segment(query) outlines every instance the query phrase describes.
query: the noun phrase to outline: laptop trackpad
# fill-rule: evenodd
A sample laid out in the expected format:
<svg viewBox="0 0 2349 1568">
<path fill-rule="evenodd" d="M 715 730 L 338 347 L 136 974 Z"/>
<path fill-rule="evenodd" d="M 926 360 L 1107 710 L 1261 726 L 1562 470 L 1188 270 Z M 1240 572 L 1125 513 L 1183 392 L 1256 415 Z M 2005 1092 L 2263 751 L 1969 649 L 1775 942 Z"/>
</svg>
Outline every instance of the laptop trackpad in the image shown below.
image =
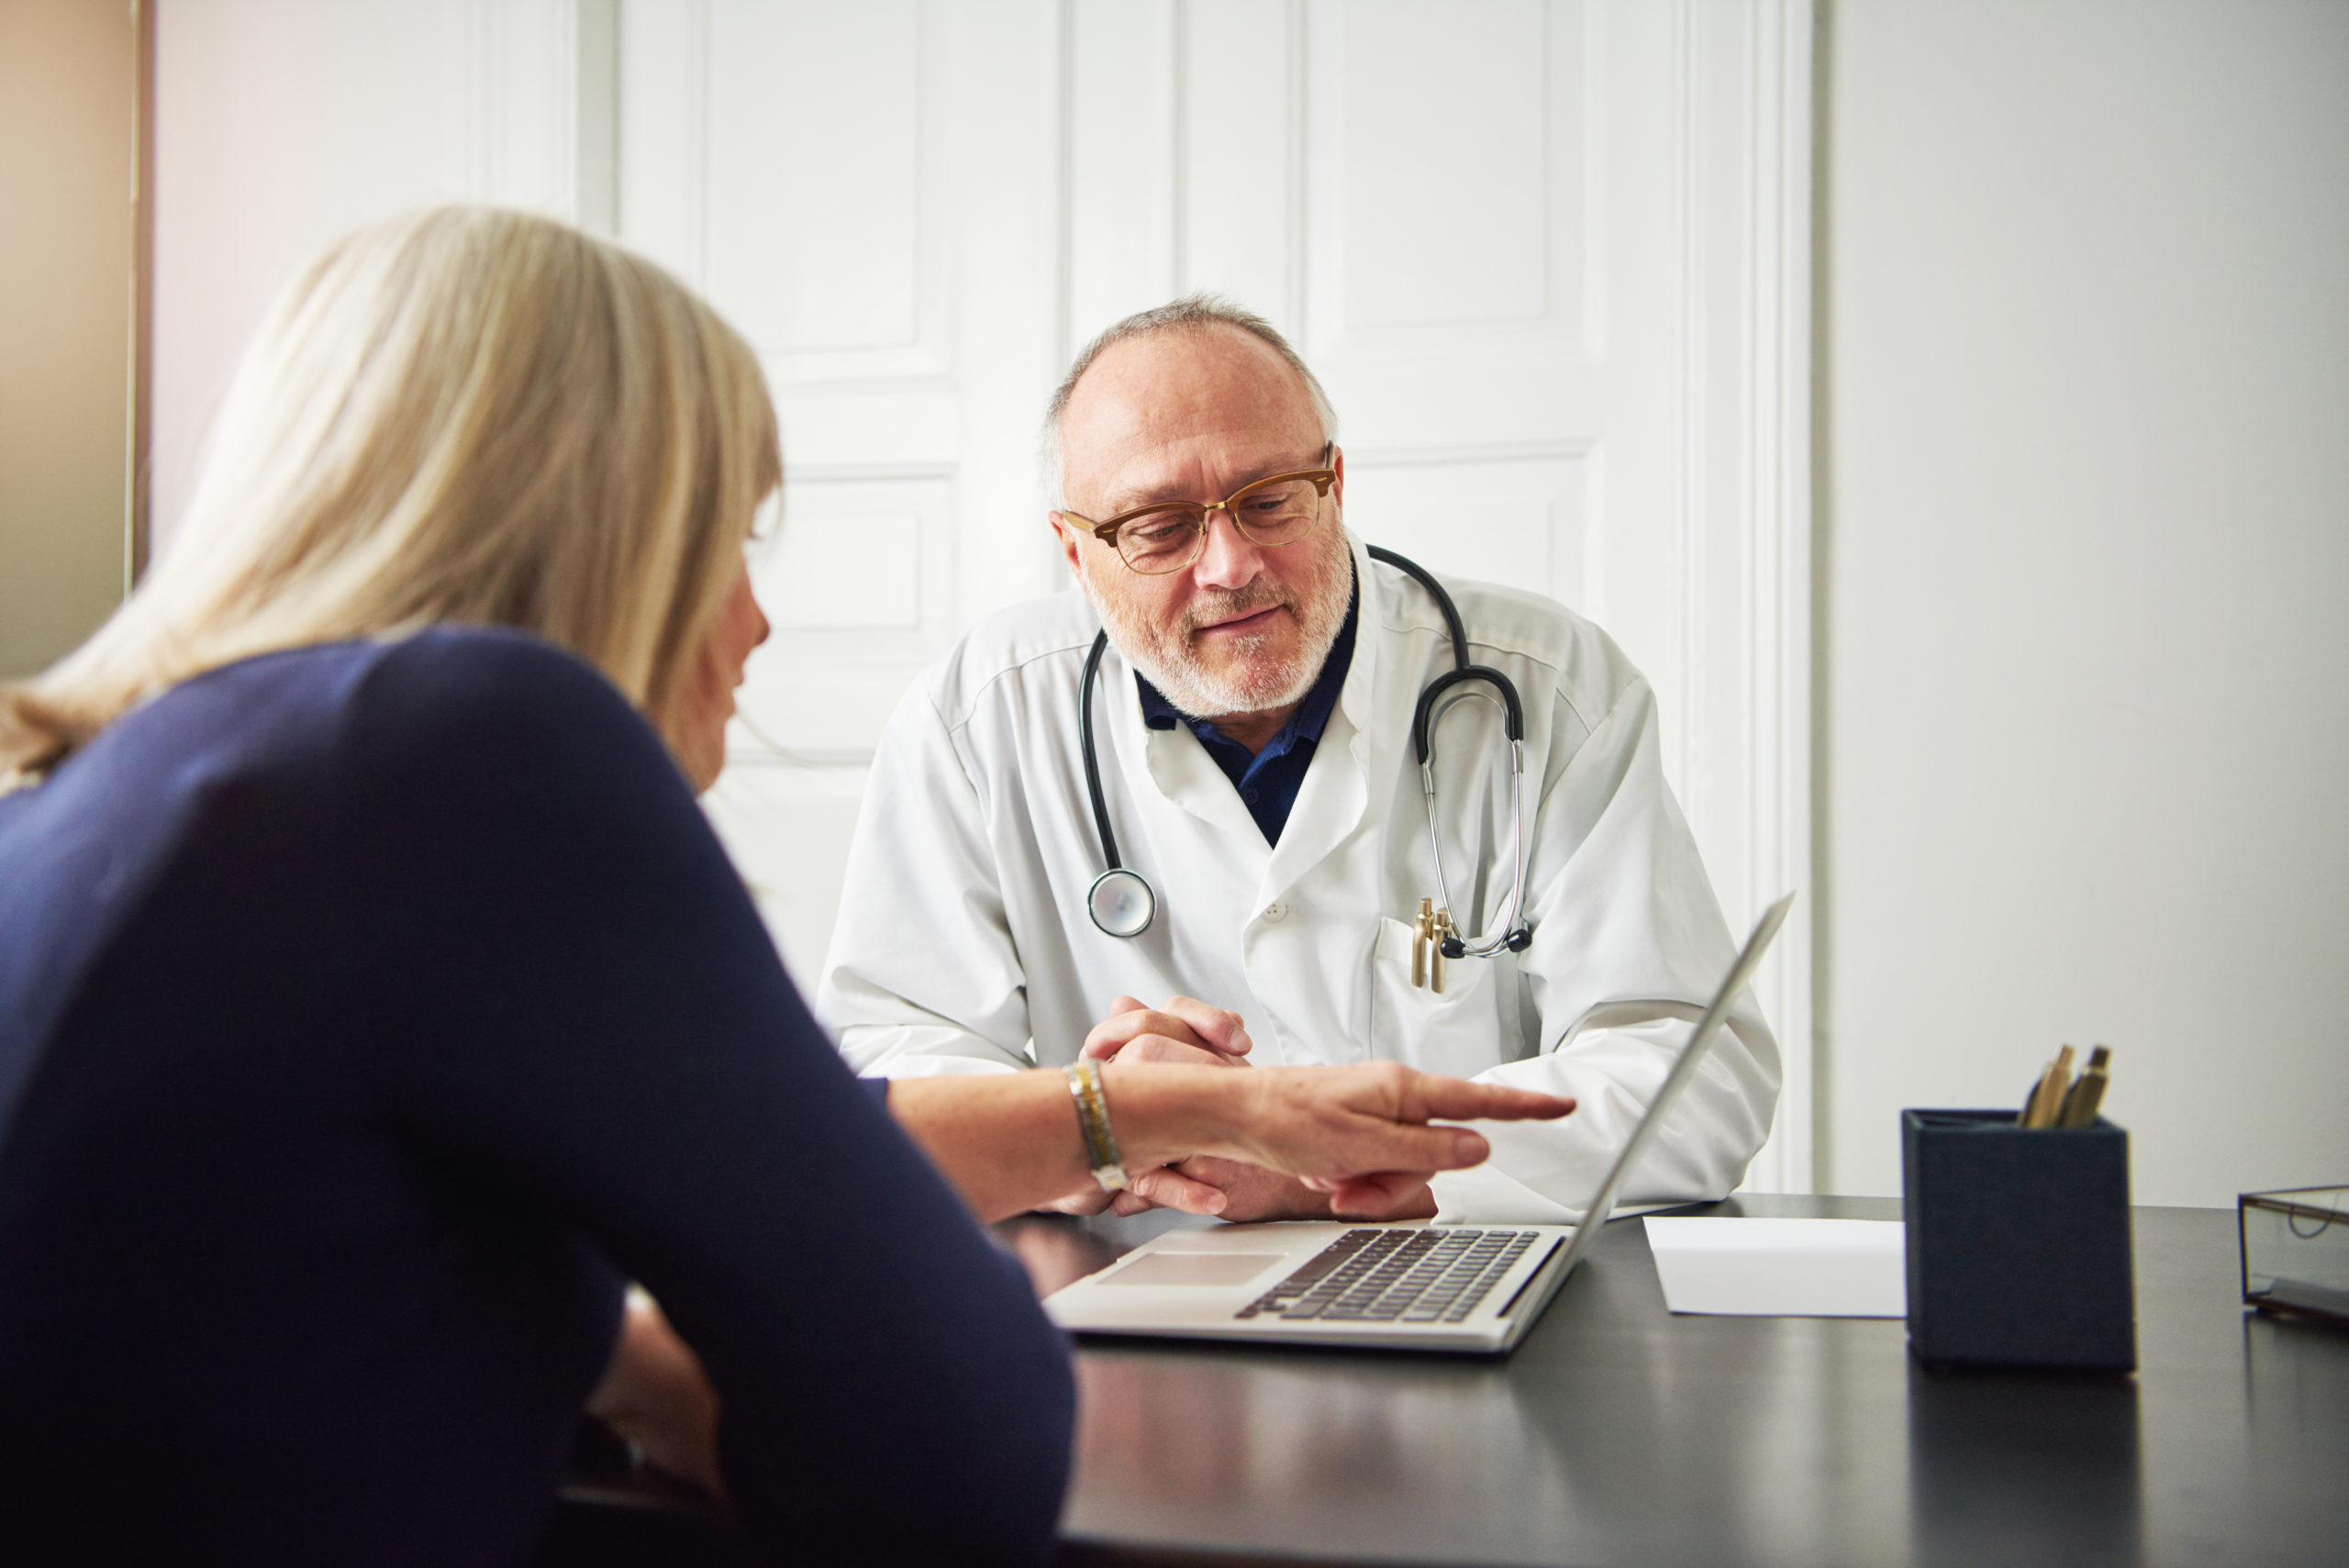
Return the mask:
<svg viewBox="0 0 2349 1568">
<path fill-rule="evenodd" d="M 1103 1285 L 1201 1286 L 1232 1285 L 1248 1282 L 1272 1265 L 1286 1261 L 1286 1253 L 1200 1253 L 1160 1251 L 1146 1254 L 1097 1282 Z"/>
</svg>

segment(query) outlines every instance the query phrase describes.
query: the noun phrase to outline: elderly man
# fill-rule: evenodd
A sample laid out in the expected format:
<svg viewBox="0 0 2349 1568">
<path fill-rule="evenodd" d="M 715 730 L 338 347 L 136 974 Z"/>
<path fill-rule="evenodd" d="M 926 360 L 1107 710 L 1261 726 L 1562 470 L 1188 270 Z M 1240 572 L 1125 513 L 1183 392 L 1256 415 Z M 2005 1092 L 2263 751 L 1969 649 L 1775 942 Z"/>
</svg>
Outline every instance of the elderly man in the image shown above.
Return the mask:
<svg viewBox="0 0 2349 1568">
<path fill-rule="evenodd" d="M 1019 606 L 979 625 L 907 695 L 876 755 L 818 1006 L 863 1073 L 988 1073 L 1112 1055 L 1235 1066 L 1386 1060 L 1573 1096 L 1580 1109 L 1565 1122 L 1490 1127 L 1491 1162 L 1426 1184 L 1397 1179 L 1366 1217 L 1531 1221 L 1576 1218 L 1662 1080 L 1735 951 L 1685 821 L 1663 778 L 1653 693 L 1603 632 L 1552 600 L 1499 586 L 1451 582 L 1473 662 L 1506 674 L 1522 702 L 1522 801 L 1516 801 L 1495 685 L 1453 684 L 1433 727 L 1441 878 L 1411 732 L 1419 693 L 1458 662 L 1444 616 L 1425 584 L 1373 555 L 1342 526 L 1345 467 L 1327 397 L 1294 350 L 1261 317 L 1197 296 L 1120 321 L 1084 350 L 1052 402 L 1047 425 L 1057 542 L 1081 591 Z M 1732 1189 L 1767 1133 L 1779 1080 L 1775 1040 L 1747 998 L 1626 1186 L 1625 1202 L 1714 1198 Z M 1330 1216 L 1324 1195 L 1248 1165 L 1203 1160 L 1140 1174 L 1121 1207 L 1151 1200 L 1238 1219 Z"/>
</svg>

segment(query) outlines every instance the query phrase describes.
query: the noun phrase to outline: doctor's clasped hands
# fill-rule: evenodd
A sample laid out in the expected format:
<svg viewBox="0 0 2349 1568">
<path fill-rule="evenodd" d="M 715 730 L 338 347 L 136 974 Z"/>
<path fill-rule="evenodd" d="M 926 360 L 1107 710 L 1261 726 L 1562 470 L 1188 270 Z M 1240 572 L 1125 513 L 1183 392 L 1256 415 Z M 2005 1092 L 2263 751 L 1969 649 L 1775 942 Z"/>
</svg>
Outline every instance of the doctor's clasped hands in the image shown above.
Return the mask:
<svg viewBox="0 0 2349 1568">
<path fill-rule="evenodd" d="M 1286 1173 L 1264 1163 L 1200 1152 L 1134 1173 L 1126 1192 L 1082 1192 L 1051 1207 L 1062 1212 L 1086 1214 L 1110 1210 L 1125 1216 L 1160 1206 L 1242 1222 L 1294 1218 L 1341 1218 L 1376 1220 L 1425 1217 L 1435 1211 L 1427 1181 L 1440 1168 L 1462 1168 L 1482 1162 L 1489 1151 L 1483 1139 L 1456 1146 L 1474 1154 L 1451 1166 L 1396 1167 L 1334 1182 Z M 1230 1068 L 1248 1066 L 1252 1044 L 1241 1016 L 1187 996 L 1169 997 L 1163 1008 L 1150 1008 L 1130 995 L 1115 998 L 1111 1016 L 1092 1030 L 1078 1054 L 1093 1060 Z M 1397 1092 L 1388 1103 L 1399 1119 L 1417 1120 L 1428 1116 L 1529 1117 L 1545 1120 L 1571 1109 L 1573 1101 L 1537 1096 L 1546 1106 L 1511 1101 L 1508 1110 L 1425 1109 L 1415 1117 L 1399 1114 L 1436 1100 L 1451 1106 L 1462 1101 L 1459 1081 L 1423 1079 L 1418 1082 L 1437 1086 L 1431 1097 L 1413 1088 Z"/>
</svg>

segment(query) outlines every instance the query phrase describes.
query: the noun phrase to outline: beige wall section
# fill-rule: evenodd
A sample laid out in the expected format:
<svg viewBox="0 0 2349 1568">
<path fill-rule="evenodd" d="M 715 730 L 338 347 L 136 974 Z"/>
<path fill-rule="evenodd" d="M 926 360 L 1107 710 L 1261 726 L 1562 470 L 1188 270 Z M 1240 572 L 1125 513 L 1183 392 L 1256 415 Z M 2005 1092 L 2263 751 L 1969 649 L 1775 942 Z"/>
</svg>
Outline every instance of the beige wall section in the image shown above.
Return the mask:
<svg viewBox="0 0 2349 1568">
<path fill-rule="evenodd" d="M 134 173 L 135 36 L 128 0 L 7 0 L 0 6 L 0 676 L 29 674 L 79 643 L 119 601 L 125 574 L 127 409 Z"/>
<path fill-rule="evenodd" d="M 2005 0 L 1932 5 L 1830 0 L 1820 8 L 1817 634 L 1821 1190 L 1897 1193 L 1899 1107 L 2013 1104 L 2059 1040 L 2116 1047 L 2110 1116 L 2131 1129 L 2140 1201 L 2217 1206 L 2245 1187 L 2349 1180 L 2349 4 L 2230 0 Z"/>
</svg>

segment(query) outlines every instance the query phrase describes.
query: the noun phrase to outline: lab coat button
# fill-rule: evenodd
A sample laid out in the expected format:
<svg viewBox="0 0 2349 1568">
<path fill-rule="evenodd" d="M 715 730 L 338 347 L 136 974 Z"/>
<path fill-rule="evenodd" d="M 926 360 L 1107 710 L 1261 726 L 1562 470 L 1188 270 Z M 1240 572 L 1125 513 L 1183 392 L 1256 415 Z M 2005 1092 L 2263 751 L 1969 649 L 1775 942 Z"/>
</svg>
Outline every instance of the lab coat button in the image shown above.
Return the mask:
<svg viewBox="0 0 2349 1568">
<path fill-rule="evenodd" d="M 1285 919 L 1289 912 L 1288 907 L 1285 903 L 1275 902 L 1264 907 L 1263 917 L 1265 921 L 1276 923 Z"/>
</svg>

